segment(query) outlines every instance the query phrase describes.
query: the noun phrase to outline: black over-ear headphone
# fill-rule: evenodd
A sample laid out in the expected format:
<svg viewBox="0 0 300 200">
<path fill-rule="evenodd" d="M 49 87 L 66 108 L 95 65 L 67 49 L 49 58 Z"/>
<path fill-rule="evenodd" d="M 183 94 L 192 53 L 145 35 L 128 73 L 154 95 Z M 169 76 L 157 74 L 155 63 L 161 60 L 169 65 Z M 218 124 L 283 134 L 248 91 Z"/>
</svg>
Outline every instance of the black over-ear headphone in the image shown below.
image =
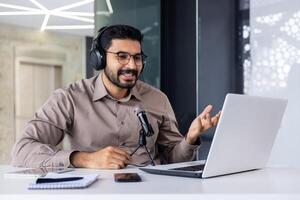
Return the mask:
<svg viewBox="0 0 300 200">
<path fill-rule="evenodd" d="M 93 40 L 90 52 L 90 61 L 89 59 L 90 66 L 91 66 L 96 70 L 100 70 L 105 68 L 106 64 L 106 54 L 104 49 L 101 45 L 101 37 L 104 32 L 108 29 L 112 27 L 110 26 L 105 26 L 99 30 L 97 35 L 96 36 Z M 98 46 L 98 41 L 99 43 L 100 46 Z"/>
<path fill-rule="evenodd" d="M 106 64 L 106 53 L 104 49 L 101 45 L 101 38 L 104 32 L 109 29 L 113 27 L 114 26 L 107 26 L 103 27 L 99 30 L 97 35 L 96 36 L 93 40 L 90 52 L 90 61 L 89 59 L 90 66 L 92 66 L 97 71 L 105 68 Z M 141 72 L 143 71 L 145 63 L 147 62 L 143 61 L 143 67 Z M 146 55 L 145 55 L 142 50 L 142 54 L 146 57 Z M 97 45 L 99 44 L 100 46 Z"/>
</svg>

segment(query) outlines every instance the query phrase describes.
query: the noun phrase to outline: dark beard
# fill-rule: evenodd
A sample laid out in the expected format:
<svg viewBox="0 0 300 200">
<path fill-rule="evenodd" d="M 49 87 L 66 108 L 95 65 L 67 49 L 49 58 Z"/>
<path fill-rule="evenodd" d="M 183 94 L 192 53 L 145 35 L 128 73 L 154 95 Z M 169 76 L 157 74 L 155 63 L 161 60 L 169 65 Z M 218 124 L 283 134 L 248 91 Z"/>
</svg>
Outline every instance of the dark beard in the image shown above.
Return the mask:
<svg viewBox="0 0 300 200">
<path fill-rule="evenodd" d="M 107 70 L 107 66 L 104 70 L 105 75 L 107 76 L 111 83 L 112 83 L 116 86 L 123 89 L 130 89 L 134 87 L 138 78 L 138 72 L 137 70 L 127 69 L 121 70 L 123 69 L 118 70 L 117 74 L 117 78 L 116 76 L 115 78 L 112 72 Z M 125 74 L 129 74 L 129 73 L 136 77 L 135 81 L 130 83 L 122 83 L 120 82 L 118 77 L 121 75 Z"/>
</svg>

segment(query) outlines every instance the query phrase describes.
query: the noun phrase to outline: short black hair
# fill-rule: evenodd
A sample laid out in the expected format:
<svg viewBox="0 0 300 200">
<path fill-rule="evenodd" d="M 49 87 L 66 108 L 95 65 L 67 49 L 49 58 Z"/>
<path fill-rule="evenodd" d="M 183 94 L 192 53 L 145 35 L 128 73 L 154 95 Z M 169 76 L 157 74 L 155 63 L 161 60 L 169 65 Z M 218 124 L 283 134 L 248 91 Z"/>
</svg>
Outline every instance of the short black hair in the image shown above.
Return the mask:
<svg viewBox="0 0 300 200">
<path fill-rule="evenodd" d="M 113 25 L 111 26 L 106 26 L 99 29 L 98 34 L 101 33 L 101 37 L 98 37 L 97 40 L 97 45 L 98 49 L 99 47 L 103 49 L 103 50 L 107 50 L 111 45 L 113 39 L 129 39 L 137 41 L 139 41 L 141 45 L 143 38 L 143 36 L 140 30 L 138 30 L 138 29 L 128 25 Z M 103 31 L 104 29 L 104 33 Z"/>
</svg>

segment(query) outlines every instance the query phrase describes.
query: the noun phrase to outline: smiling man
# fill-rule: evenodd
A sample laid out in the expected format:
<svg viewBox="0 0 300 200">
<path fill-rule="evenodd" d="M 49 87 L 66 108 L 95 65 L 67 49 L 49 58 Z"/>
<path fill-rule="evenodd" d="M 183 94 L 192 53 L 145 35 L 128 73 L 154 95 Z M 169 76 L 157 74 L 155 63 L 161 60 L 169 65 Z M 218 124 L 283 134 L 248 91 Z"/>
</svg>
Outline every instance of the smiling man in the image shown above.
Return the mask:
<svg viewBox="0 0 300 200">
<path fill-rule="evenodd" d="M 154 135 L 147 138 L 147 147 L 156 164 L 179 162 L 192 160 L 200 143 L 198 139 L 206 130 L 217 124 L 220 114 L 210 118 L 211 105 L 207 106 L 204 110 L 192 123 L 185 138 L 179 133 L 175 116 L 168 99 L 161 91 L 143 82 L 138 79 L 143 70 L 146 57 L 141 48 L 142 34 L 138 29 L 125 25 L 115 25 L 100 29 L 98 35 L 94 41 L 91 53 L 97 55 L 96 69 L 102 69 L 98 75 L 89 79 L 84 79 L 74 83 L 65 89 L 59 89 L 54 92 L 40 110 L 36 112 L 33 119 L 25 126 L 22 137 L 16 142 L 12 154 L 12 162 L 14 166 L 31 167 L 77 167 L 107 169 L 114 169 L 125 168 L 128 164 L 139 165 L 148 165 L 150 161 L 145 148 L 140 148 L 134 155 L 129 156 L 137 148 L 141 126 L 135 112 L 137 106 L 142 107 L 147 113 L 148 119 L 153 129 Z M 64 150 L 57 147 L 67 133 L 71 146 L 71 150 Z"/>
</svg>

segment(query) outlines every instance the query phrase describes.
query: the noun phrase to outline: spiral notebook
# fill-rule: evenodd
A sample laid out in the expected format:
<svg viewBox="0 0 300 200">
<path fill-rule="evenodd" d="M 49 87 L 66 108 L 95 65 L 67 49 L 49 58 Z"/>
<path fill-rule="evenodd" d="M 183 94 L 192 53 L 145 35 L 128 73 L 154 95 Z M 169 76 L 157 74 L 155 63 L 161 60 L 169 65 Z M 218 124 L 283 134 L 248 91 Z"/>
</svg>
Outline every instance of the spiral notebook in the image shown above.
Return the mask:
<svg viewBox="0 0 300 200">
<path fill-rule="evenodd" d="M 36 180 L 34 183 L 30 183 L 28 187 L 28 189 L 70 189 L 85 188 L 89 186 L 97 180 L 98 176 L 98 174 L 78 175 L 77 173 L 76 175 L 72 174 L 62 174 L 52 173 L 48 173 L 44 178 L 54 179 L 57 178 L 57 179 L 73 177 L 82 177 L 82 179 L 73 181 L 58 182 L 44 183 L 36 183 Z"/>
</svg>

